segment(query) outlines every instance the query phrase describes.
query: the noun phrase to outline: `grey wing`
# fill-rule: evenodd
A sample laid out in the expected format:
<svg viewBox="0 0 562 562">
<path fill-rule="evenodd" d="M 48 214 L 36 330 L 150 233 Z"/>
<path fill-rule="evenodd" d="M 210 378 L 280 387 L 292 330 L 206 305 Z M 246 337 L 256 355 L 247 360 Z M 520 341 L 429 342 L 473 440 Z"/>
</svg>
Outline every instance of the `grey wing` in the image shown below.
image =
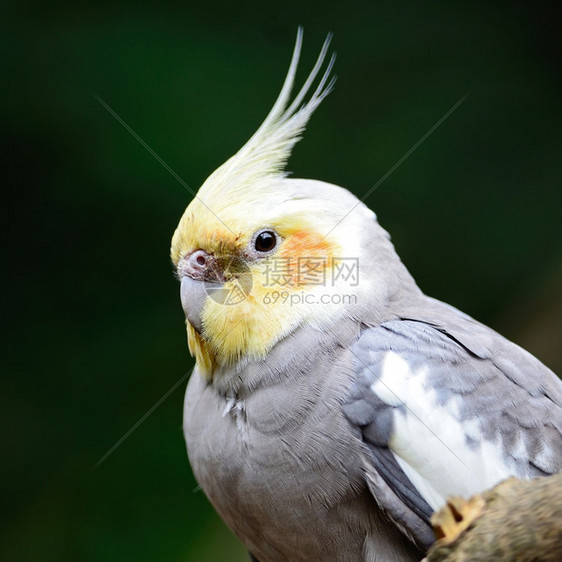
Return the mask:
<svg viewBox="0 0 562 562">
<path fill-rule="evenodd" d="M 426 546 L 434 540 L 428 522 L 432 511 L 440 507 L 451 494 L 469 496 L 492 486 L 510 475 L 526 478 L 558 472 L 562 466 L 562 382 L 535 358 L 493 331 L 446 306 L 440 324 L 410 319 L 397 320 L 364 330 L 352 349 L 357 376 L 343 410 L 349 421 L 360 430 L 365 447 L 366 478 L 371 491 L 387 515 L 418 545 Z"/>
</svg>

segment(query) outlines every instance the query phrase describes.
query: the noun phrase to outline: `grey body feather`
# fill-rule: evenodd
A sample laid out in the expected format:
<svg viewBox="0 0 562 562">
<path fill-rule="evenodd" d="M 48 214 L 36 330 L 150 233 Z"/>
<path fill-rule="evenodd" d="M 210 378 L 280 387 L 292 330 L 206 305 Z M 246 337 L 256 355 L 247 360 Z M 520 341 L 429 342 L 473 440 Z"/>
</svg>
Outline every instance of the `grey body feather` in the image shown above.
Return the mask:
<svg viewBox="0 0 562 562">
<path fill-rule="evenodd" d="M 403 404 L 392 406 L 385 403 L 371 390 L 372 384 L 379 378 L 384 354 L 391 350 L 405 358 L 412 369 L 419 367 L 426 369 L 428 386 L 435 395 L 437 405 L 446 407 L 450 401 L 460 397 L 455 413 L 459 422 L 476 421 L 482 441 L 486 440 L 498 447 L 511 474 L 525 479 L 555 473 L 562 467 L 562 390 L 559 379 L 535 358 L 503 337 L 452 308 L 428 299 L 429 311 L 418 311 L 420 320 L 408 319 L 394 320 L 364 331 L 352 347 L 358 373 L 344 408 L 345 415 L 352 424 L 361 427 L 364 442 L 368 444 L 372 457 L 372 467 L 384 483 L 393 490 L 400 501 L 383 503 L 380 507 L 419 545 L 428 547 L 434 539 L 427 525 L 432 510 L 416 488 L 400 468 L 389 448 L 396 414 L 406 408 Z M 467 447 L 478 447 L 482 444 L 466 434 L 465 439 Z M 405 521 L 400 515 L 405 505 L 413 512 Z M 526 452 L 525 456 L 517 454 L 516 447 L 522 444 Z M 434 321 L 430 324 L 422 319 L 429 312 Z M 447 450 L 440 454 L 446 459 Z M 426 524 L 420 526 L 420 517 Z"/>
<path fill-rule="evenodd" d="M 428 299 L 426 309 L 420 309 L 420 318 L 431 315 L 435 322 L 395 319 L 365 330 L 354 321 L 327 333 L 304 327 L 277 345 L 268 361 L 247 364 L 239 374 L 236 391 L 225 384 L 207 384 L 196 371 L 189 384 L 185 407 L 185 430 L 191 464 L 198 481 L 223 519 L 261 562 L 288 560 L 419 560 L 420 552 L 404 543 L 397 527 L 423 551 L 434 539 L 428 522 L 431 509 L 394 460 L 388 449 L 393 419 L 385 410 L 392 410 L 368 391 L 380 365 L 376 356 L 391 348 L 407 353 L 413 362 L 432 362 L 431 378 L 440 400 L 446 402 L 456 395 L 462 395 L 461 421 L 476 416 L 488 439 L 500 441 L 503 453 L 509 456 L 517 433 L 528 443 L 529 459 L 517 459 L 514 474 L 526 477 L 559 471 L 562 461 L 562 396 L 558 379 L 533 357 L 495 333 L 449 307 Z M 494 361 L 494 347 L 509 355 Z"/>
<path fill-rule="evenodd" d="M 349 423 L 342 411 L 342 404 L 355 377 L 352 354 L 346 347 L 359 336 L 357 327 L 350 325 L 343 335 L 340 324 L 339 337 L 303 327 L 277 346 L 278 360 L 250 364 L 245 368 L 248 384 L 241 382 L 235 396 L 220 393 L 195 371 L 188 386 L 185 408 L 185 430 L 189 456 L 195 476 L 220 515 L 260 562 L 291 560 L 376 560 L 362 554 L 368 551 L 377 552 L 380 560 L 419 560 L 419 550 L 405 542 L 399 531 L 388 523 L 372 495 L 365 477 L 367 449 L 361 438 L 360 430 Z"/>
<path fill-rule="evenodd" d="M 423 295 L 400 261 L 385 231 L 373 219 L 365 237 L 372 245 L 362 249 L 361 276 L 382 278 L 383 293 L 366 295 L 350 308 L 348 319 L 322 327 L 301 326 L 275 345 L 265 360 L 242 359 L 235 367 L 219 369 L 208 383 L 196 369 L 187 388 L 184 416 L 184 427 L 190 462 L 197 480 L 222 518 L 260 562 L 327 560 L 399 561 L 416 560 L 434 539 L 428 521 L 432 511 L 422 494 L 399 466 L 389 444 L 401 405 L 388 406 L 369 389 L 380 375 L 382 357 L 390 350 L 404 358 L 412 368 L 427 367 L 427 380 L 440 404 L 445 406 L 459 396 L 458 421 L 476 420 L 483 434 L 510 462 L 511 474 L 528 477 L 559 471 L 562 464 L 562 391 L 559 379 L 535 358 L 508 340 L 452 307 Z M 526 454 L 512 455 L 522 438 Z M 479 447 L 467 433 L 466 447 Z M 443 454 L 443 472 L 448 468 Z"/>
<path fill-rule="evenodd" d="M 348 318 L 320 329 L 303 325 L 275 345 L 264 361 L 242 360 L 235 367 L 218 370 L 209 384 L 196 369 L 186 391 L 184 427 L 190 461 L 196 478 L 219 514 L 260 562 L 291 560 L 363 560 L 367 562 L 417 560 L 434 538 L 429 525 L 430 506 L 398 464 L 389 446 L 397 414 L 404 406 L 385 404 L 369 389 L 380 375 L 382 357 L 390 350 L 402 356 L 414 370 L 418 364 L 427 368 L 427 380 L 440 404 L 445 406 L 458 396 L 458 421 L 477 420 L 483 437 L 493 443 L 507 460 L 523 438 L 526 456 L 511 456 L 512 474 L 528 477 L 559 471 L 562 463 L 562 389 L 557 377 L 529 353 L 454 308 L 423 295 L 399 259 L 385 231 L 373 219 L 365 239 L 376 243 L 362 251 L 361 276 L 383 278 L 384 292 L 365 296 L 350 309 Z M 467 434 L 467 446 L 478 447 Z"/>
</svg>

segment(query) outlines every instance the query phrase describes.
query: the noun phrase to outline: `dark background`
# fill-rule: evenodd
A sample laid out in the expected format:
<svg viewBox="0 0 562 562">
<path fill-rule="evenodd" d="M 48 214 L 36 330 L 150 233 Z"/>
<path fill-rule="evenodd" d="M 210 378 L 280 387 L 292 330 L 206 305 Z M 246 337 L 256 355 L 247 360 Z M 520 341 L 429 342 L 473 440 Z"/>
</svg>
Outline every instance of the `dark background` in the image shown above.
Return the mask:
<svg viewBox="0 0 562 562">
<path fill-rule="evenodd" d="M 466 92 L 471 96 L 366 200 L 392 235 L 399 252 L 425 292 L 454 304 L 528 348 L 555 370 L 562 371 L 560 328 L 562 277 L 560 236 L 561 184 L 561 132 L 560 22 L 553 5 L 512 2 L 402 3 L 380 2 L 283 2 L 276 6 L 258 2 L 167 3 L 160 8 L 102 1 L 90 8 L 69 2 L 2 2 L 0 116 L 4 228 L 3 289 L 2 480 L 3 560 L 79 561 L 243 561 L 242 549 L 214 514 L 190 474 L 181 431 L 183 383 L 96 469 L 93 465 L 191 368 L 178 294 L 168 255 L 170 237 L 191 196 L 92 95 L 99 95 L 193 190 L 248 139 L 271 107 L 286 73 L 298 24 L 306 30 L 300 77 L 311 67 L 327 32 L 333 31 L 338 85 L 315 115 L 289 166 L 295 176 L 321 179 L 345 186 L 361 197 Z"/>
</svg>

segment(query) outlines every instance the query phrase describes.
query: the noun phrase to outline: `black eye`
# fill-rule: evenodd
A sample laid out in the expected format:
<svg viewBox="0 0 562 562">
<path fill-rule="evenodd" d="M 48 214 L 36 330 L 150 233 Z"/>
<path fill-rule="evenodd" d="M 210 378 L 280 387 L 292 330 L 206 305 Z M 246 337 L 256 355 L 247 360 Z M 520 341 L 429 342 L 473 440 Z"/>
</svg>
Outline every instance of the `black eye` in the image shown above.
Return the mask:
<svg viewBox="0 0 562 562">
<path fill-rule="evenodd" d="M 269 252 L 274 249 L 277 244 L 277 237 L 274 231 L 266 230 L 259 233 L 256 238 L 254 244 L 255 250 L 259 252 L 265 253 Z"/>
</svg>

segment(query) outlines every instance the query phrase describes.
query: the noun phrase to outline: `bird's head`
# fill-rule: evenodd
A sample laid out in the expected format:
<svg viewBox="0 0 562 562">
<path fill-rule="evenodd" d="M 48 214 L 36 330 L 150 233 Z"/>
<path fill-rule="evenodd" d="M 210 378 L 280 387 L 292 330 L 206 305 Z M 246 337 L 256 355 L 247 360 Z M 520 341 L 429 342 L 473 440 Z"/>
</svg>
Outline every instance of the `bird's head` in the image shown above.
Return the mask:
<svg viewBox="0 0 562 562">
<path fill-rule="evenodd" d="M 313 94 L 305 99 L 323 64 L 330 43 L 327 38 L 316 64 L 302 88 L 289 106 L 290 96 L 300 53 L 303 32 L 299 31 L 289 71 L 277 101 L 262 125 L 241 150 L 215 171 L 205 182 L 182 216 L 172 240 L 171 256 L 181 282 L 181 300 L 186 315 L 189 347 L 203 373 L 211 377 L 217 365 L 235 364 L 242 357 L 261 358 L 281 339 L 304 323 L 321 328 L 328 322 L 333 323 L 358 305 L 358 289 L 368 290 L 362 279 L 359 284 L 361 240 L 365 240 L 365 226 L 379 229 L 373 213 L 346 190 L 323 182 L 287 178 L 283 167 L 312 113 L 332 88 L 334 80 L 329 78 L 334 59 L 332 57 Z"/>
</svg>

